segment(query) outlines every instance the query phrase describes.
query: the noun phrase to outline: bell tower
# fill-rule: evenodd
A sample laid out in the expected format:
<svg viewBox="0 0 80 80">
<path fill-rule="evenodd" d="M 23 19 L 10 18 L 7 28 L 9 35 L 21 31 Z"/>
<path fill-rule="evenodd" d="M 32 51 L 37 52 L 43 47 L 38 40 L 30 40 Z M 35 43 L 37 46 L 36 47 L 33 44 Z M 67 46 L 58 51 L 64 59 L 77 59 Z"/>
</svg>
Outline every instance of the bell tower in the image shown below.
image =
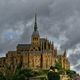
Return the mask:
<svg viewBox="0 0 80 80">
<path fill-rule="evenodd" d="M 40 42 L 40 37 L 37 26 L 37 15 L 35 13 L 35 19 L 34 26 L 34 30 L 32 34 L 32 39 L 31 37 L 32 41 L 32 45 L 35 46 L 39 46 Z"/>
</svg>

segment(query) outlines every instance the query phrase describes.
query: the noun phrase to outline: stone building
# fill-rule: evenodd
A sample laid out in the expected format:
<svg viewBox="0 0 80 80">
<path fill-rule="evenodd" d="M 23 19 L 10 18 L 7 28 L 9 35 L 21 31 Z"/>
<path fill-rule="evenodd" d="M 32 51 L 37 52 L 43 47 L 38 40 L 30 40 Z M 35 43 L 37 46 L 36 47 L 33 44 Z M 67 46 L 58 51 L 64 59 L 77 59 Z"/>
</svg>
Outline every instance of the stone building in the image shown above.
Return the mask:
<svg viewBox="0 0 80 80">
<path fill-rule="evenodd" d="M 8 51 L 8 54 L 7 52 L 6 57 L 2 58 L 0 58 L 0 70 L 2 70 L 6 68 L 8 68 L 12 70 L 13 70 L 19 65 L 21 65 L 22 68 L 26 68 L 35 69 L 33 70 L 38 69 L 49 69 L 51 65 L 52 66 L 55 66 L 55 61 L 57 57 L 57 49 L 54 48 L 54 46 L 53 42 L 50 41 L 46 38 L 41 38 L 38 30 L 37 23 L 37 19 L 35 14 L 35 17 L 34 30 L 31 37 L 31 43 L 29 44 L 18 44 L 15 51 Z M 61 55 L 61 60 L 62 68 L 68 69 L 70 68 L 70 64 L 67 57 L 66 58 L 66 53 L 65 51 L 63 55 Z"/>
</svg>

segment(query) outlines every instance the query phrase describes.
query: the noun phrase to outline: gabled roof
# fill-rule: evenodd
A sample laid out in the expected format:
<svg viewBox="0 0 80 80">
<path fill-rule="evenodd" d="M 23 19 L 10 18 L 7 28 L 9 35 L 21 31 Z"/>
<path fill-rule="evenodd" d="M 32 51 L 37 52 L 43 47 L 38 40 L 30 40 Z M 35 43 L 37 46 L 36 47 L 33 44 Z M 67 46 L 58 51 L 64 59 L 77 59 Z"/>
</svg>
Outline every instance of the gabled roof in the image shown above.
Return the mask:
<svg viewBox="0 0 80 80">
<path fill-rule="evenodd" d="M 27 52 L 31 47 L 31 44 L 18 44 L 17 47 L 17 49 L 24 50 L 26 49 Z"/>
</svg>

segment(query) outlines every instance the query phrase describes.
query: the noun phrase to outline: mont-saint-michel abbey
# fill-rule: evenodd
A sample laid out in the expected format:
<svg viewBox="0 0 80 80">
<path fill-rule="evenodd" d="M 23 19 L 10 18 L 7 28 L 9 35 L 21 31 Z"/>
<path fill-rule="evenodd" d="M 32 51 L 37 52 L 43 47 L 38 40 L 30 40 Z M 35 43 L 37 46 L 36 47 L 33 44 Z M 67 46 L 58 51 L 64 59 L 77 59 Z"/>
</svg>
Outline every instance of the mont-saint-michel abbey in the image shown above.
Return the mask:
<svg viewBox="0 0 80 80">
<path fill-rule="evenodd" d="M 70 64 L 68 60 L 66 51 L 65 49 L 63 55 L 59 55 L 57 54 L 57 50 L 54 45 L 53 42 L 50 41 L 46 38 L 41 38 L 40 34 L 39 33 L 37 23 L 37 18 L 35 14 L 35 16 L 34 28 L 31 38 L 31 43 L 29 44 L 19 44 L 16 46 L 16 50 L 14 51 L 8 51 L 6 55 L 6 57 L 1 57 L 0 60 L 0 71 L 4 72 L 6 67 L 6 66 L 13 71 L 18 65 L 22 65 L 22 68 L 29 68 L 34 70 L 39 69 L 49 69 L 51 65 L 52 66 L 55 66 L 55 64 L 57 61 L 61 62 L 61 64 L 62 68 L 67 69 L 65 70 L 70 69 Z M 32 28 L 33 30 L 33 27 Z"/>
</svg>

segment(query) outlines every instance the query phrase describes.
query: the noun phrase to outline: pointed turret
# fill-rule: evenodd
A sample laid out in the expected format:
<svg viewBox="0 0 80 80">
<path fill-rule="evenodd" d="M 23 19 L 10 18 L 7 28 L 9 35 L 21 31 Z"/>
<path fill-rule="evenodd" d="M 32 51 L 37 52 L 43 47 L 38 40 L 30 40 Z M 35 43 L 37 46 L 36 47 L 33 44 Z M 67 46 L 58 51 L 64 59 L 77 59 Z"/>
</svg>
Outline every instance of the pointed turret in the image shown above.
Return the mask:
<svg viewBox="0 0 80 80">
<path fill-rule="evenodd" d="M 67 56 L 66 49 L 65 50 L 63 56 L 66 57 Z"/>
<path fill-rule="evenodd" d="M 35 14 L 35 22 L 34 27 L 34 31 L 37 31 L 37 14 Z"/>
<path fill-rule="evenodd" d="M 52 50 L 52 45 L 50 40 L 50 50 Z"/>
<path fill-rule="evenodd" d="M 54 48 L 54 44 L 52 40 L 52 51 Z"/>
<path fill-rule="evenodd" d="M 46 38 L 46 50 L 48 50 L 48 44 L 47 35 Z"/>
</svg>

